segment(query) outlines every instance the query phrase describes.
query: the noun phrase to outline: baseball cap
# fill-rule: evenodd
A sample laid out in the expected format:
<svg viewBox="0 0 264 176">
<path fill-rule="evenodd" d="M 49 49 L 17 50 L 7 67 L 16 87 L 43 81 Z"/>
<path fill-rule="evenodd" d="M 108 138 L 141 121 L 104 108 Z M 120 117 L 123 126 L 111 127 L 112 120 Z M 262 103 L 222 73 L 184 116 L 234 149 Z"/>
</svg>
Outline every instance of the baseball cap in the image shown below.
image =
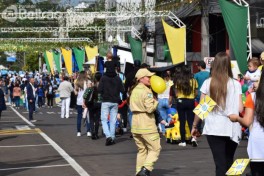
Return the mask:
<svg viewBox="0 0 264 176">
<path fill-rule="evenodd" d="M 135 76 L 137 79 L 138 80 L 142 78 L 148 76 L 146 77 L 152 76 L 156 73 L 151 72 L 147 69 L 145 68 L 141 68 L 143 69 L 139 69 L 136 74 Z"/>
</svg>

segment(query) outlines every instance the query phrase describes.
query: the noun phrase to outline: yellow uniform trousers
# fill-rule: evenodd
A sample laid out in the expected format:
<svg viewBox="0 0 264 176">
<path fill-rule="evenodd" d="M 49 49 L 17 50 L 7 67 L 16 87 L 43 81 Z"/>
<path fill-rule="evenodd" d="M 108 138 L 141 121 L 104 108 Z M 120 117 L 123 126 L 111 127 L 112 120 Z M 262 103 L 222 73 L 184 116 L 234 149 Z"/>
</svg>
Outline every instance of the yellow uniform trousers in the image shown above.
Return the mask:
<svg viewBox="0 0 264 176">
<path fill-rule="evenodd" d="M 136 169 L 136 173 L 138 173 L 141 169 L 143 166 L 150 171 L 152 171 L 154 163 L 157 161 L 161 150 L 160 139 L 159 133 L 143 134 L 137 134 L 133 133 L 133 137 L 138 148 L 137 158 Z"/>
</svg>

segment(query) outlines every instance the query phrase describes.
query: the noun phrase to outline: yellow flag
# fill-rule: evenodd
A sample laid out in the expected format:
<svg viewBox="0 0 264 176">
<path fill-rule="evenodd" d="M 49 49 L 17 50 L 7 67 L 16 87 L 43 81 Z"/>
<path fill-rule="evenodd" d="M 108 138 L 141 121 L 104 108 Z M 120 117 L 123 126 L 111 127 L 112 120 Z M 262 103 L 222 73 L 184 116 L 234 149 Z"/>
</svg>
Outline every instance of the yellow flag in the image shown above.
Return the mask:
<svg viewBox="0 0 264 176">
<path fill-rule="evenodd" d="M 177 64 L 181 63 L 185 61 L 185 57 L 186 39 L 186 27 L 178 28 L 171 27 L 171 26 L 167 24 L 163 19 L 162 21 L 163 25 L 170 52 L 173 64 Z"/>
<path fill-rule="evenodd" d="M 201 99 L 199 104 L 197 105 L 193 111 L 200 119 L 204 120 L 217 104 L 215 104 L 217 103 L 213 101 L 215 100 L 213 100 L 207 95 L 202 99 Z"/>
<path fill-rule="evenodd" d="M 69 75 L 71 76 L 72 74 L 72 50 L 70 49 L 68 50 L 64 48 L 61 48 L 62 54 L 64 59 L 65 65 L 66 68 Z"/>
<path fill-rule="evenodd" d="M 93 47 L 87 46 L 86 45 L 85 49 L 88 60 L 89 62 L 92 58 L 93 60 L 98 54 L 98 47 L 96 46 Z M 92 72 L 93 74 L 96 70 L 95 65 L 90 65 L 90 69 Z"/>
<path fill-rule="evenodd" d="M 48 60 L 50 68 L 50 70 L 52 74 L 53 76 L 54 74 L 54 66 L 53 57 L 53 53 L 49 51 L 46 51 L 46 53 Z"/>
<path fill-rule="evenodd" d="M 242 174 L 246 168 L 248 164 L 251 161 L 248 159 L 239 159 L 235 160 L 235 161 L 226 173 L 226 175 L 242 175 Z"/>
<path fill-rule="evenodd" d="M 92 47 L 88 46 L 85 46 L 85 49 L 88 60 L 89 62 L 92 58 L 93 60 L 98 54 L 98 47 L 96 46 Z"/>
</svg>

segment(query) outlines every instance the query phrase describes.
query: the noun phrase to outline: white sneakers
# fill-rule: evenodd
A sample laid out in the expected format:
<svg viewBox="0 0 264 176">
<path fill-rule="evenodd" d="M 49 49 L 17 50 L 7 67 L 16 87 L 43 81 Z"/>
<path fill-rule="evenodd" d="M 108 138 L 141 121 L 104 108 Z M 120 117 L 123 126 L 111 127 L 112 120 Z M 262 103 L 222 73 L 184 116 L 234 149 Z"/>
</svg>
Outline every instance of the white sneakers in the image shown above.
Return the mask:
<svg viewBox="0 0 264 176">
<path fill-rule="evenodd" d="M 91 134 L 91 132 L 87 132 L 87 136 L 89 137 L 93 136 Z"/>
<path fill-rule="evenodd" d="M 92 136 L 91 132 L 87 132 L 87 136 L 90 137 Z M 77 132 L 77 137 L 80 137 L 81 136 L 81 132 Z"/>
<path fill-rule="evenodd" d="M 192 138 L 191 143 L 193 147 L 197 147 L 198 145 L 198 144 L 195 138 Z"/>
<path fill-rule="evenodd" d="M 177 146 L 186 147 L 186 142 L 182 142 L 178 144 L 179 145 Z"/>
</svg>

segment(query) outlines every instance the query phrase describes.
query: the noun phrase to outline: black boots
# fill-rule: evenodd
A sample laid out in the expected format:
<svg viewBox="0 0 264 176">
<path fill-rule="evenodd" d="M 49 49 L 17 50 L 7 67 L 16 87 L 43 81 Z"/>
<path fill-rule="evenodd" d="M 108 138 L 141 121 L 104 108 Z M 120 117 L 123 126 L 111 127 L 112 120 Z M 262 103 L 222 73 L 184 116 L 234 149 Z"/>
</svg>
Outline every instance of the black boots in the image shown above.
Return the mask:
<svg viewBox="0 0 264 176">
<path fill-rule="evenodd" d="M 150 171 L 144 167 L 142 167 L 140 171 L 141 172 L 138 172 L 136 176 L 150 176 Z"/>
<path fill-rule="evenodd" d="M 91 140 L 92 138 L 92 140 L 96 140 L 100 138 L 99 137 L 97 134 L 93 133 L 92 134 Z"/>
<path fill-rule="evenodd" d="M 107 146 L 115 144 L 115 141 L 110 137 L 109 136 L 106 140 L 106 144 L 105 145 Z"/>
</svg>

